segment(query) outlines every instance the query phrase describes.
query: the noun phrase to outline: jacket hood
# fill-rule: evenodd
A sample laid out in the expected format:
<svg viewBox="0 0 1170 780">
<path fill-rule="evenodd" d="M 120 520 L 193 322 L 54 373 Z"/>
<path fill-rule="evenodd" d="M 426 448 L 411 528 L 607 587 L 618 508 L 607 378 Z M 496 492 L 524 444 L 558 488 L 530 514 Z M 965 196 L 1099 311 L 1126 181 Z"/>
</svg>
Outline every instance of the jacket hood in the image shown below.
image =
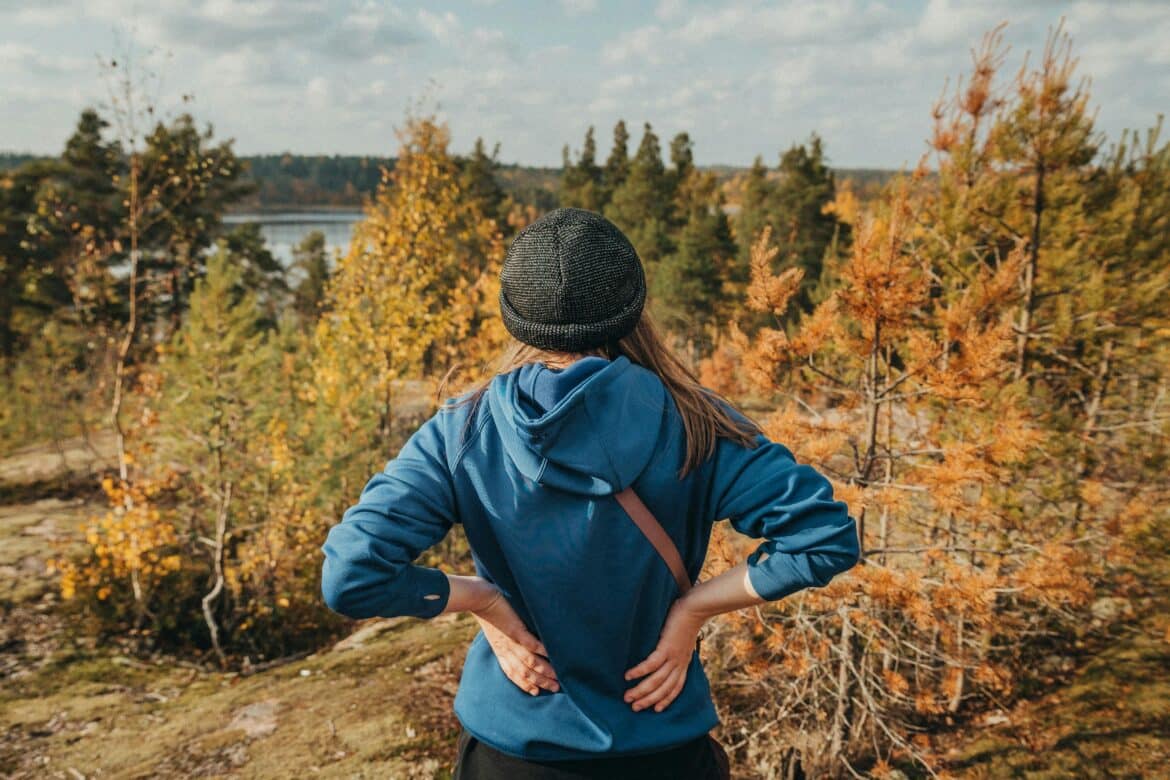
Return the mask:
<svg viewBox="0 0 1170 780">
<path fill-rule="evenodd" d="M 612 361 L 590 355 L 559 371 L 538 363 L 531 363 L 494 377 L 487 390 L 490 409 L 502 439 L 505 450 L 521 474 L 539 484 L 582 495 L 608 495 L 628 487 L 651 460 L 664 429 L 669 394 L 658 375 L 620 355 Z"/>
</svg>

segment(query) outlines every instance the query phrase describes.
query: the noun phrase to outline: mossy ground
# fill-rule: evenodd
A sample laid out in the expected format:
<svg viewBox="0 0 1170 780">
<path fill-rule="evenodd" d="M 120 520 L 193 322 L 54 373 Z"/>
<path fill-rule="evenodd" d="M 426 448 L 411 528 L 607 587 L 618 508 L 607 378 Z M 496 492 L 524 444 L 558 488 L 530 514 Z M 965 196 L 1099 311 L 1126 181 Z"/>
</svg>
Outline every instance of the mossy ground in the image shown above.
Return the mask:
<svg viewBox="0 0 1170 780">
<path fill-rule="evenodd" d="M 1033 698 L 1019 703 L 989 726 L 968 725 L 950 737 L 949 770 L 956 776 L 974 778 L 1027 778 L 1035 780 L 1062 778 L 1170 778 L 1170 549 L 1162 543 L 1146 548 L 1151 557 L 1138 568 L 1143 594 L 1134 601 L 1135 615 L 1116 624 L 1105 637 L 1098 637 L 1091 652 L 1084 656 L 1066 678 Z"/>
<path fill-rule="evenodd" d="M 450 713 L 462 652 L 474 631 L 472 620 L 458 619 L 425 623 L 413 620 L 401 621 L 376 638 L 351 649 L 328 650 L 302 660 L 250 676 L 216 674 L 163 663 L 157 666 L 103 651 L 72 654 L 7 684 L 0 698 L 0 774 L 15 777 L 177 777 L 233 775 L 243 777 L 443 777 L 452 767 L 458 723 Z"/>
<path fill-rule="evenodd" d="M 69 636 L 42 562 L 51 552 L 48 539 L 68 537 L 94 505 L 62 481 L 47 473 L 31 452 L 23 452 L 18 470 L 24 479 L 0 485 L 5 506 L 0 506 L 0 776 L 16 778 L 342 777 L 351 778 L 449 778 L 459 726 L 451 708 L 464 653 L 476 627 L 469 617 L 366 622 L 350 639 L 302 659 L 250 675 L 225 675 L 166 659 L 146 661 L 124 654 L 119 648 Z M 1135 604 L 1136 613 L 1062 675 L 1062 682 L 1000 714 L 995 725 L 966 724 L 953 733 L 935 735 L 937 748 L 948 758 L 948 776 L 978 778 L 1170 778 L 1170 568 L 1165 550 L 1159 550 L 1144 571 L 1145 593 Z"/>
<path fill-rule="evenodd" d="M 308 657 L 251 675 L 223 674 L 164 658 L 144 660 L 124 653 L 120 647 L 74 636 L 67 630 L 45 562 L 56 553 L 52 542 L 74 540 L 86 517 L 100 507 L 97 494 L 78 495 L 75 463 L 98 463 L 71 456 L 65 463 L 53 449 L 20 451 L 4 466 L 0 508 L 0 777 L 24 778 L 335 777 L 360 778 L 442 778 L 450 775 L 459 725 L 450 708 L 465 650 L 476 628 L 468 617 L 365 622 L 350 639 Z"/>
</svg>

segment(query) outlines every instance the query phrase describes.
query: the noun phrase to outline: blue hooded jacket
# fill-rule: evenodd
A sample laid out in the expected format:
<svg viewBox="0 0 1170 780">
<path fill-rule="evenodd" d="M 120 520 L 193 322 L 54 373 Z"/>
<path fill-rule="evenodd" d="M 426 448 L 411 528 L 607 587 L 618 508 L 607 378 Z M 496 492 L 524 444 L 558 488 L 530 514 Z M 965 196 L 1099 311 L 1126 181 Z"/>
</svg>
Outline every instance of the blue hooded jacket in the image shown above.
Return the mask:
<svg viewBox="0 0 1170 780">
<path fill-rule="evenodd" d="M 669 569 L 612 495 L 631 484 L 676 544 L 693 581 L 702 567 L 713 522 L 726 517 L 738 532 L 766 540 L 748 557 L 750 581 L 761 596 L 772 601 L 807 587 L 821 586 L 859 560 L 857 530 L 843 503 L 833 499 L 830 483 L 810 466 L 797 464 L 789 450 L 759 434 L 752 449 L 720 437 L 714 455 L 679 481 L 686 445 L 682 421 L 672 397 L 656 374 L 622 356 L 610 361 L 589 355 L 560 370 L 534 362 L 495 377 L 478 403 L 446 404 L 411 436 L 398 455 L 373 477 L 324 542 L 323 593 L 329 608 L 353 618 L 400 616 L 432 617 L 444 610 L 450 589 L 444 572 L 412 563 L 458 522 L 464 525 L 478 575 L 494 583 L 535 636 L 544 643 L 559 683 L 558 692 L 525 693 L 505 676 L 481 630 L 469 648 L 454 705 L 456 715 L 470 733 L 498 750 L 529 759 L 572 759 L 663 750 L 704 734 L 719 723 L 698 653 L 694 653 L 682 693 L 663 711 L 633 711 L 622 695 L 635 684 L 622 675 L 655 649 L 667 612 L 679 592 Z"/>
</svg>

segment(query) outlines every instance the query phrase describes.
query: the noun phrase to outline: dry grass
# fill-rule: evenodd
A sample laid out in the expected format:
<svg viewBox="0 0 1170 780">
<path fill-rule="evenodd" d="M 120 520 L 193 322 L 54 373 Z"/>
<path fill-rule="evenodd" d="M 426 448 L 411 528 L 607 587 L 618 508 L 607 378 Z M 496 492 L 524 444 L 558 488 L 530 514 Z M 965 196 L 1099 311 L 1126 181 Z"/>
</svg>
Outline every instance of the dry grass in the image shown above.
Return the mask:
<svg viewBox="0 0 1170 780">
<path fill-rule="evenodd" d="M 231 775 L 246 777 L 436 777 L 451 769 L 458 725 L 450 711 L 463 650 L 474 631 L 474 622 L 463 619 L 436 622 L 404 621 L 358 648 L 330 651 L 247 677 L 209 673 L 166 663 L 148 664 L 103 650 L 65 653 L 35 673 L 7 682 L 0 700 L 0 774 L 16 778 L 67 776 L 144 778 Z"/>
<path fill-rule="evenodd" d="M 951 768 L 956 776 L 993 779 L 1006 778 L 1170 778 L 1170 565 L 1170 546 L 1164 538 L 1148 548 L 1149 556 L 1136 571 L 1142 590 L 1132 602 L 1134 617 L 1119 622 L 1107 636 L 1099 638 L 1062 681 L 1008 711 L 991 716 L 990 723 L 968 725 L 942 740 L 951 744 Z M 1054 659 L 1064 655 L 1059 648 L 1053 648 Z"/>
<path fill-rule="evenodd" d="M 0 510 L 0 775 L 15 778 L 168 778 L 214 776 L 273 778 L 292 776 L 442 778 L 451 774 L 458 724 L 450 710 L 465 649 L 476 628 L 472 619 L 370 621 L 344 642 L 306 658 L 248 676 L 218 674 L 165 659 L 144 660 L 121 654 L 117 646 L 69 638 L 54 608 L 56 598 L 42 566 L 49 538 L 69 533 L 91 507 L 79 498 L 63 498 L 51 487 L 67 475 L 52 468 L 53 451 L 26 450 L 18 456 L 26 464 L 40 462 L 34 485 L 47 493 L 34 501 L 23 495 Z M 1133 618 L 1119 627 L 1109 639 L 1054 676 L 1058 683 L 1010 710 L 935 736 L 936 746 L 948 757 L 951 776 L 978 778 L 1161 777 L 1170 763 L 1170 576 L 1167 549 L 1152 550 Z"/>
</svg>

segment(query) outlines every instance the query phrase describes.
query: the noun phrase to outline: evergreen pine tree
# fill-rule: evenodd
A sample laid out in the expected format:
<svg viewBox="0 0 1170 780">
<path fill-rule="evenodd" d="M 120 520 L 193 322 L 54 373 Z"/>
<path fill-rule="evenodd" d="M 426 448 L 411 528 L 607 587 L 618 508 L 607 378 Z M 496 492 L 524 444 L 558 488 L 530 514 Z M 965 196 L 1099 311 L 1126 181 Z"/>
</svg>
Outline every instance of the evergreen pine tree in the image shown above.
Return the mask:
<svg viewBox="0 0 1170 780">
<path fill-rule="evenodd" d="M 505 218 L 508 208 L 504 191 L 497 179 L 499 144 L 494 147 L 491 156 L 486 153 L 483 138 L 477 137 L 471 156 L 456 158 L 460 169 L 460 188 L 471 200 L 475 201 L 481 212 L 492 219 L 501 220 Z"/>
<path fill-rule="evenodd" d="M 677 193 L 683 225 L 676 238 L 677 249 L 660 261 L 650 284 L 656 313 L 668 327 L 688 341 L 692 350 L 691 362 L 708 353 L 713 344 L 715 326 L 731 314 L 726 308 L 730 297 L 724 282 L 737 253 L 716 175 L 712 172 L 700 172 L 692 167 L 678 166 L 674 170 L 687 170 Z"/>
<path fill-rule="evenodd" d="M 643 136 L 638 150 L 630 164 L 627 178 L 616 190 L 603 213 L 628 235 L 642 259 L 648 265 L 647 272 L 652 275 L 654 264 L 671 250 L 670 228 L 673 220 L 674 208 L 658 139 L 649 123 L 645 123 Z"/>
<path fill-rule="evenodd" d="M 144 289 L 160 289 L 164 294 L 147 301 L 148 317 L 167 318 L 170 333 L 179 327 L 194 282 L 204 271 L 205 250 L 211 246 L 221 227 L 221 217 L 226 207 L 252 191 L 254 185 L 243 178 L 245 164 L 234 154 L 232 139 L 214 144 L 211 126 L 200 132 L 192 116 L 184 113 L 169 124 L 159 123 L 145 136 L 138 166 L 140 199 L 136 216 Z M 121 242 L 129 246 L 128 237 Z"/>
<path fill-rule="evenodd" d="M 672 139 L 670 147 L 671 168 L 667 175 L 667 189 L 676 196 L 679 218 L 685 222 L 687 216 L 687 203 L 679 197 L 686 181 L 691 172 L 694 168 L 693 143 L 687 133 L 681 132 Z"/>
<path fill-rule="evenodd" d="M 272 353 L 264 348 L 263 317 L 255 293 L 244 288 L 242 266 L 223 246 L 207 260 L 207 273 L 196 281 L 185 320 L 165 358 L 159 446 L 166 448 L 166 456 L 185 465 L 186 488 L 183 493 L 191 535 L 208 541 L 199 547 L 209 556 L 210 583 L 201 600 L 201 611 L 214 649 L 223 665 L 226 659 L 224 646 L 232 626 L 232 605 L 225 603 L 231 571 L 236 568 L 229 538 L 245 516 L 239 508 L 249 485 L 265 479 L 252 458 L 265 439 L 266 415 L 258 412 L 275 367 L 271 362 Z"/>
<path fill-rule="evenodd" d="M 771 195 L 768 211 L 781 253 L 781 262 L 804 271 L 802 286 L 793 302 L 803 311 L 811 310 L 812 302 L 810 292 L 820 278 L 825 255 L 844 226 L 826 207 L 833 202 L 835 195 L 835 177 L 826 162 L 821 139 L 814 134 L 807 145 L 794 145 L 782 155 L 779 166 L 780 178 Z"/>
<path fill-rule="evenodd" d="M 292 269 L 303 275 L 293 290 L 293 308 L 304 327 L 314 324 L 321 312 L 330 273 L 324 233 L 318 230 L 308 233 L 293 250 L 293 260 Z"/>
<path fill-rule="evenodd" d="M 564 172 L 562 176 L 560 202 L 562 206 L 577 207 L 600 212 L 604 209 L 602 169 L 596 162 L 596 144 L 594 138 L 594 129 L 591 125 L 587 130 L 580 155 L 576 163 L 572 163 L 567 144 L 563 150 L 564 164 Z"/>
<path fill-rule="evenodd" d="M 28 338 L 16 324 L 19 310 L 45 309 L 45 300 L 56 296 L 42 294 L 45 276 L 50 278 L 54 260 L 64 248 L 65 240 L 61 234 L 41 227 L 35 216 L 40 212 L 38 196 L 46 179 L 58 173 L 59 164 L 55 161 L 33 161 L 25 164 L 14 170 L 0 173 L 0 356 L 13 357 L 25 348 Z M 34 241 L 30 235 L 30 226 L 36 230 Z"/>
<path fill-rule="evenodd" d="M 616 190 L 624 183 L 629 172 L 630 163 L 628 150 L 629 134 L 624 120 L 619 120 L 614 127 L 612 148 L 602 171 L 601 183 L 602 195 L 601 202 L 607 205 L 611 200 Z"/>
<path fill-rule="evenodd" d="M 770 221 L 768 211 L 775 187 L 768 177 L 768 171 L 761 156 L 757 154 L 744 182 L 740 207 L 734 221 L 734 230 L 738 251 L 736 262 L 728 281 L 741 290 L 745 289 L 750 277 L 750 262 L 751 248 L 757 236 Z"/>
<path fill-rule="evenodd" d="M 569 144 L 565 143 L 562 147 L 562 170 L 559 185 L 558 201 L 561 206 L 566 207 L 577 205 L 581 183 L 578 179 L 576 167 L 573 163 Z"/>
<path fill-rule="evenodd" d="M 30 306 L 69 321 L 83 329 L 104 332 L 123 313 L 109 268 L 120 259 L 104 250 L 117 235 L 118 223 L 125 211 L 122 202 L 125 195 L 117 185 L 124 166 L 119 143 L 105 140 L 102 134 L 109 124 L 92 109 L 85 109 L 82 114 L 59 159 L 31 162 L 15 173 L 10 195 L 29 198 L 20 217 L 26 224 L 12 233 L 18 247 L 11 258 L 15 268 L 27 264 L 36 270 L 9 291 Z"/>
<path fill-rule="evenodd" d="M 74 132 L 67 141 L 61 158 L 64 168 L 62 202 L 67 203 L 68 213 L 61 218 L 71 224 L 91 226 L 106 233 L 119 219 L 122 209 L 116 186 L 117 176 L 122 166 L 120 145 L 116 142 L 104 140 L 103 133 L 110 124 L 93 109 L 87 109 L 82 112 Z"/>
</svg>

